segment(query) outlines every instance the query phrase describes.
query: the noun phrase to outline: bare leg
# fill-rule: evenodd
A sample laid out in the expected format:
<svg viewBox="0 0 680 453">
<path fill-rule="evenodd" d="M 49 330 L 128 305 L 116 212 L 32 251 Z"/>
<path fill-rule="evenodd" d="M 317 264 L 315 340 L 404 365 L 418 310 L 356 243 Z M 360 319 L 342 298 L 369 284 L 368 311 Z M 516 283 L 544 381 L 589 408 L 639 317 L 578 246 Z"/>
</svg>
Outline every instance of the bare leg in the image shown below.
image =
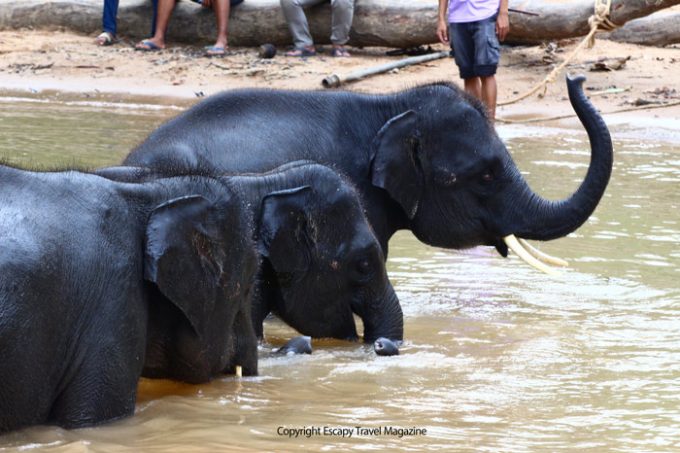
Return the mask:
<svg viewBox="0 0 680 453">
<path fill-rule="evenodd" d="M 492 121 L 495 120 L 495 115 L 497 96 L 497 85 L 494 75 L 486 77 L 481 77 L 481 99 L 487 107 L 489 113 L 489 117 Z"/>
<path fill-rule="evenodd" d="M 217 38 L 215 43 L 215 47 L 221 47 L 226 49 L 228 46 L 228 41 L 227 36 L 229 15 L 230 11 L 230 0 L 213 0 L 213 9 L 216 15 L 217 27 Z"/>
<path fill-rule="evenodd" d="M 158 0 L 158 6 L 155 31 L 153 37 L 147 40 L 151 42 L 159 48 L 165 48 L 165 35 L 169 22 L 172 13 L 176 4 L 176 0 Z M 136 46 L 140 48 L 141 43 Z"/>
<path fill-rule="evenodd" d="M 468 79 L 464 79 L 464 83 L 465 91 L 478 99 L 481 99 L 481 82 L 479 77 L 473 77 Z"/>
</svg>

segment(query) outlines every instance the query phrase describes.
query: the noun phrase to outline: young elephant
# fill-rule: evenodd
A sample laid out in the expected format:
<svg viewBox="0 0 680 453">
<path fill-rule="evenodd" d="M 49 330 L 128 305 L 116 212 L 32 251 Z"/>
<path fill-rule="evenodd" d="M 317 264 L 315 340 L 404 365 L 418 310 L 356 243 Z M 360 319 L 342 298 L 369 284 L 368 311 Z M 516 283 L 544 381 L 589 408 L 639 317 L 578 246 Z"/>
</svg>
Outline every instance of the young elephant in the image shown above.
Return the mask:
<svg viewBox="0 0 680 453">
<path fill-rule="evenodd" d="M 240 193 L 258 224 L 255 238 L 262 260 L 253 301 L 253 320 L 258 337 L 263 335 L 262 322 L 272 312 L 304 335 L 356 340 L 357 336 L 353 313 L 361 317 L 364 327 L 364 341 L 372 342 L 380 336 L 399 341 L 403 339 L 403 317 L 399 302 L 387 277 L 382 251 L 365 215 L 358 192 L 348 181 L 329 168 L 309 161 L 296 161 L 276 168 L 266 173 L 222 177 L 224 181 Z M 135 167 L 112 167 L 98 170 L 98 174 L 114 179 L 131 181 L 152 180 L 159 175 L 153 170 Z M 162 171 L 172 173 L 171 167 Z"/>
<path fill-rule="evenodd" d="M 139 375 L 173 378 L 193 383 L 204 382 L 221 373 L 231 373 L 240 365 L 245 375 L 257 374 L 257 339 L 252 326 L 249 299 L 257 266 L 257 255 L 251 239 L 252 225 L 237 194 L 221 181 L 204 177 L 181 177 L 161 179 L 141 184 L 126 184 L 79 172 L 37 173 L 0 166 L 0 367 L 0 433 L 34 424 L 54 423 L 67 428 L 84 427 L 133 414 Z"/>
<path fill-rule="evenodd" d="M 329 168 L 309 161 L 299 161 L 281 166 L 266 174 L 235 176 L 227 178 L 260 220 L 256 241 L 263 259 L 253 302 L 253 319 L 258 336 L 262 336 L 262 321 L 272 311 L 281 319 L 304 335 L 345 339 L 357 339 L 353 313 L 361 317 L 364 327 L 363 340 L 371 343 L 380 336 L 399 341 L 403 340 L 403 317 L 399 301 L 387 276 L 382 249 L 365 215 L 358 192 L 348 181 Z"/>
</svg>

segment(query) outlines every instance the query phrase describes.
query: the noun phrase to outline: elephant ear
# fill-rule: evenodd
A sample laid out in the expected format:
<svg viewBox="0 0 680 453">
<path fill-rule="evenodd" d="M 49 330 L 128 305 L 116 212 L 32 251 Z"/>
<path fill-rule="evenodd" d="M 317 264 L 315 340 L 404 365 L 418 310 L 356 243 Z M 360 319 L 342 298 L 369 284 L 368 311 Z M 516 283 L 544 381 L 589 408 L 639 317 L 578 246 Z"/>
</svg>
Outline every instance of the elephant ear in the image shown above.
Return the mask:
<svg viewBox="0 0 680 453">
<path fill-rule="evenodd" d="M 311 190 L 309 185 L 270 193 L 263 198 L 259 219 L 258 234 L 259 239 L 258 244 L 260 254 L 269 259 L 274 269 L 279 275 L 306 272 L 310 263 L 310 256 L 316 245 L 316 230 L 308 215 L 309 203 L 308 203 Z M 286 284 L 280 280 L 280 284 Z"/>
<path fill-rule="evenodd" d="M 223 264 L 225 260 L 225 252 L 220 230 L 222 224 L 219 211 L 211 202 L 200 196 L 188 196 L 171 200 L 159 206 L 152 212 L 146 231 L 145 262 L 145 278 L 157 285 L 162 294 L 181 310 L 197 334 L 202 335 L 213 310 L 224 278 Z"/>
<path fill-rule="evenodd" d="M 387 191 L 392 198 L 400 204 L 410 219 L 414 217 L 423 192 L 422 171 L 418 154 L 419 142 L 419 123 L 417 114 L 412 109 L 390 119 L 379 131 L 373 142 L 371 170 L 372 184 Z"/>
</svg>

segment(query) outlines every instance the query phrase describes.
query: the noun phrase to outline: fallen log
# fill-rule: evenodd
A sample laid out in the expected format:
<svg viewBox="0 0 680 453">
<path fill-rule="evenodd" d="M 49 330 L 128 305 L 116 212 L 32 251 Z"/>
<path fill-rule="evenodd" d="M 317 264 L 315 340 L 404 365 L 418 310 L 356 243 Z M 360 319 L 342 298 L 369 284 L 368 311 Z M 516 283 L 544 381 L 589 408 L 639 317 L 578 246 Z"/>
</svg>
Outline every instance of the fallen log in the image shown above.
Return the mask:
<svg viewBox="0 0 680 453">
<path fill-rule="evenodd" d="M 437 0 L 357 0 L 352 29 L 350 33 L 350 44 L 356 46 L 412 47 L 436 42 Z M 0 3 L 0 30 L 24 28 L 64 28 L 85 34 L 93 34 L 101 32 L 102 0 L 5 0 Z M 279 45 L 290 45 L 292 40 L 278 0 L 247 0 L 231 9 L 229 25 L 229 43 L 233 46 L 258 46 L 264 43 Z M 169 42 L 208 43 L 215 39 L 215 19 L 213 13 L 192 2 L 178 2 L 170 22 L 167 38 Z M 147 0 L 121 0 L 118 13 L 118 35 L 140 39 L 148 36 L 152 14 L 151 2 Z M 330 5 L 326 3 L 307 9 L 311 33 L 319 44 L 329 43 L 331 28 Z"/>
<path fill-rule="evenodd" d="M 584 36 L 591 30 L 588 21 L 594 10 L 594 0 L 582 0 L 566 2 L 555 0 L 538 1 L 522 0 L 510 0 L 510 5 L 519 9 L 530 11 L 539 15 L 538 17 L 516 14 L 510 14 L 511 26 L 510 33 L 506 41 L 519 44 L 535 44 L 548 40 L 554 40 Z M 609 19 L 614 25 L 621 26 L 627 22 L 669 7 L 680 4 L 680 0 L 612 0 Z"/>
<path fill-rule="evenodd" d="M 680 43 L 680 11 L 668 14 L 662 12 L 628 22 L 622 27 L 610 33 L 602 34 L 601 38 L 622 42 L 653 46 L 663 46 Z"/>
<path fill-rule="evenodd" d="M 437 20 L 437 0 L 356 0 L 354 21 L 350 36 L 350 44 L 356 46 L 413 47 L 437 42 L 435 31 Z M 510 0 L 510 7 L 523 12 L 510 12 L 511 29 L 507 41 L 515 43 L 536 43 L 541 41 L 583 36 L 589 32 L 588 19 L 593 12 L 593 0 L 579 0 L 566 3 L 555 0 L 538 1 L 522 0 Z M 64 28 L 87 34 L 99 33 L 101 26 L 102 0 L 3 0 L 0 4 L 0 30 L 24 28 Z M 278 45 L 290 45 L 291 39 L 278 0 L 247 0 L 232 9 L 229 25 L 229 41 L 232 46 L 257 46 L 266 42 Z M 168 38 L 169 42 L 210 43 L 215 37 L 215 21 L 213 13 L 192 2 L 179 2 L 171 20 Z M 147 0 L 121 0 L 118 17 L 119 34 L 135 39 L 148 37 L 151 18 L 151 2 Z M 680 0 L 612 0 L 610 20 L 618 25 L 680 3 Z M 329 3 L 325 3 L 308 9 L 310 28 L 317 44 L 328 43 L 331 28 Z M 539 16 L 523 14 L 528 11 Z"/>
</svg>

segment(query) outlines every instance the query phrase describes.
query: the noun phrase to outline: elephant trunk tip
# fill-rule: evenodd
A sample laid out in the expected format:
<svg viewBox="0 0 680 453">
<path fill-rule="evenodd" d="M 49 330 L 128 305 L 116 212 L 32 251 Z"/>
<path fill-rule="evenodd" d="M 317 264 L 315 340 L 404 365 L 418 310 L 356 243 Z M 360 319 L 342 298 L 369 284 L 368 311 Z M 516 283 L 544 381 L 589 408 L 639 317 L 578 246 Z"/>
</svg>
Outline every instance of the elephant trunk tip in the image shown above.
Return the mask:
<svg viewBox="0 0 680 453">
<path fill-rule="evenodd" d="M 397 343 L 387 338 L 381 337 L 376 339 L 373 344 L 375 353 L 380 356 L 388 356 L 399 355 L 399 348 Z"/>
</svg>

